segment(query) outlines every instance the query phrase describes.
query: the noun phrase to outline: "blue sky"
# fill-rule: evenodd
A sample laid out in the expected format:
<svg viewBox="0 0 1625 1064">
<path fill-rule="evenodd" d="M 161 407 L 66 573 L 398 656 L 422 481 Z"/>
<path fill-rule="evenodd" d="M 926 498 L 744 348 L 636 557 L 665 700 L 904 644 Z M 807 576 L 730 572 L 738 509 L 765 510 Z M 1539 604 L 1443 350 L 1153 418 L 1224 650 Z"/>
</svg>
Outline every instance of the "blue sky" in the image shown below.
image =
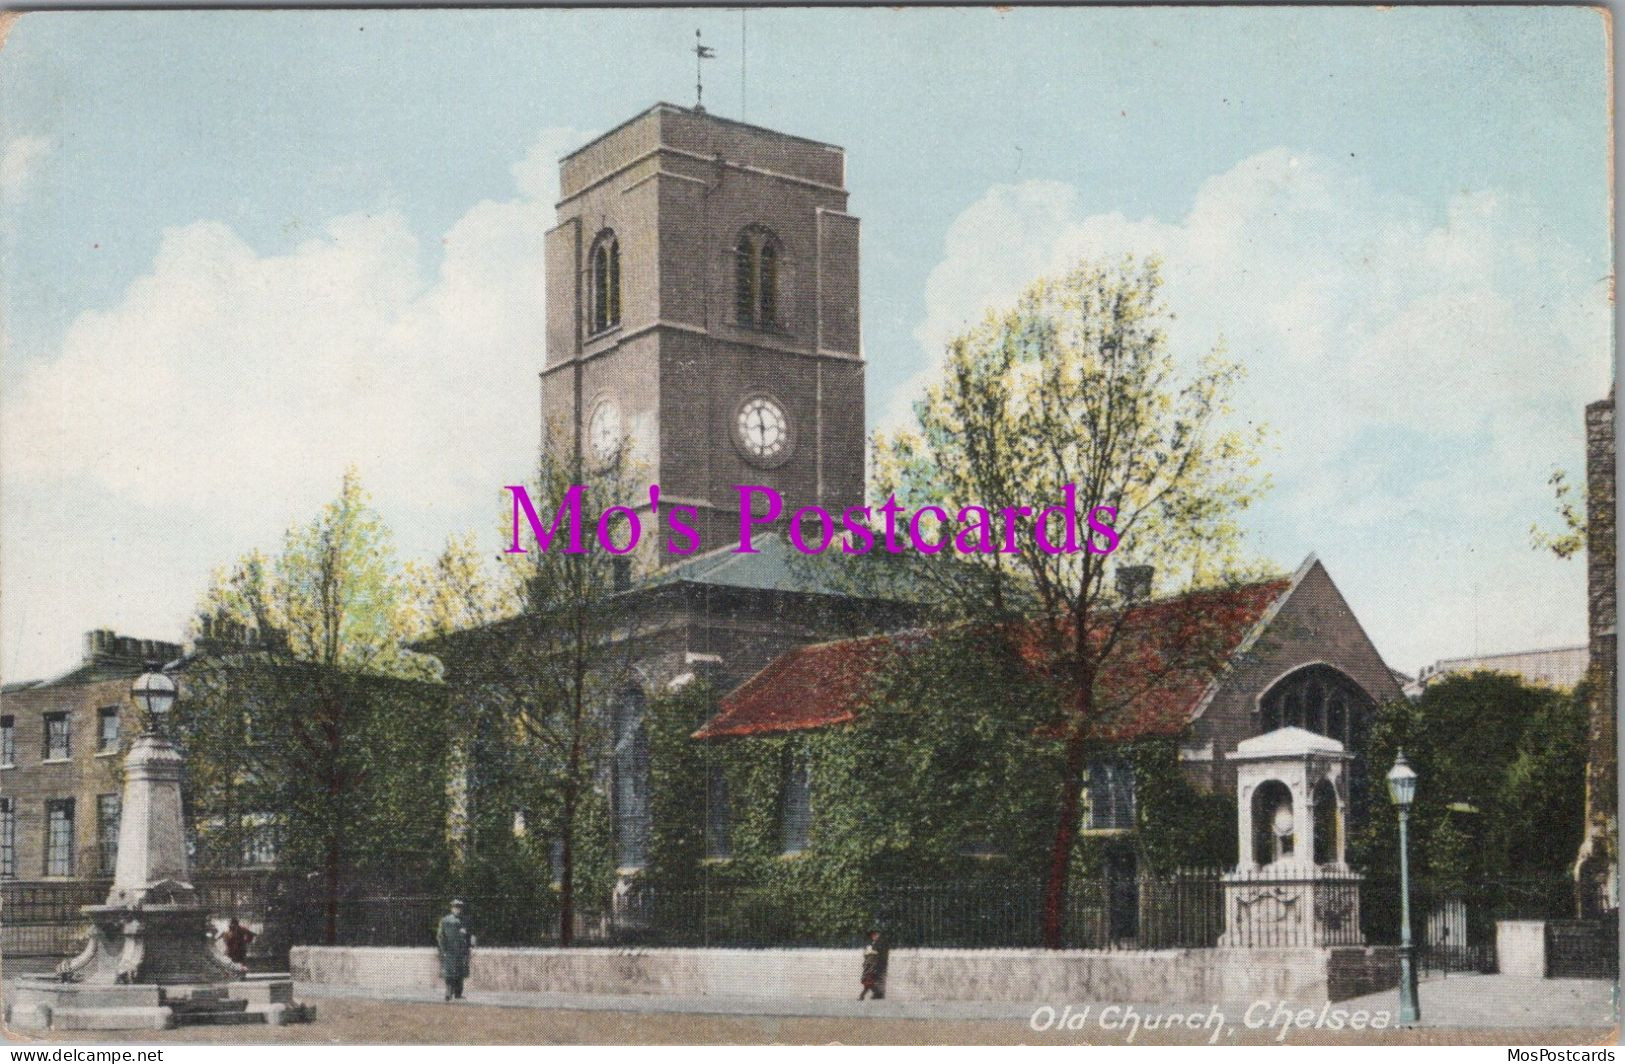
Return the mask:
<svg viewBox="0 0 1625 1064">
<path fill-rule="evenodd" d="M 1156 251 L 1166 257 L 1177 344 L 1200 351 L 1221 334 L 1250 371 L 1240 413 L 1275 426 L 1274 493 L 1248 520 L 1258 552 L 1287 568 L 1318 551 L 1391 664 L 1408 671 L 1441 656 L 1583 641 L 1582 568 L 1531 552 L 1526 529 L 1550 512 L 1547 472 L 1581 466 L 1581 407 L 1611 382 L 1605 33 L 1601 15 L 1583 9 L 798 10 L 748 15 L 748 120 L 845 146 L 852 210 L 863 219 L 863 314 L 871 426 L 897 418 L 954 328 L 1076 256 Z M 0 674 L 19 679 L 71 662 L 81 630 L 104 625 L 151 638 L 177 638 L 210 570 L 312 513 L 356 461 L 407 556 L 429 555 L 452 530 L 494 530 L 498 487 L 527 471 L 536 436 L 534 372 L 541 362 L 539 237 L 550 221 L 558 155 L 658 100 L 692 103 L 694 28 L 719 52 L 707 66 L 707 105 L 730 118 L 741 115 L 738 12 L 440 12 L 32 13 L 13 26 L 0 57 L 0 251 L 5 337 L 0 376 Z"/>
</svg>

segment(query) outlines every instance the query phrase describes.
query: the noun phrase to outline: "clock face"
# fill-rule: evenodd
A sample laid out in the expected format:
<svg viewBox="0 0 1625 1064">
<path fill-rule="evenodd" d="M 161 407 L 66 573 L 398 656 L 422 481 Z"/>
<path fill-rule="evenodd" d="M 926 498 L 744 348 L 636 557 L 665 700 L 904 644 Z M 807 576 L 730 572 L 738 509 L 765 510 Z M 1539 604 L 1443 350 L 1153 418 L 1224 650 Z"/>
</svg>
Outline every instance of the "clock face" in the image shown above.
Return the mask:
<svg viewBox="0 0 1625 1064">
<path fill-rule="evenodd" d="M 623 436 L 620 412 L 613 399 L 603 399 L 594 409 L 589 420 L 587 435 L 593 455 L 601 462 L 609 462 L 617 456 L 623 443 Z"/>
<path fill-rule="evenodd" d="M 774 399 L 764 396 L 757 396 L 748 399 L 739 407 L 736 426 L 741 445 L 749 458 L 764 464 L 778 462 L 787 452 L 789 441 L 788 420 L 782 408 Z"/>
</svg>

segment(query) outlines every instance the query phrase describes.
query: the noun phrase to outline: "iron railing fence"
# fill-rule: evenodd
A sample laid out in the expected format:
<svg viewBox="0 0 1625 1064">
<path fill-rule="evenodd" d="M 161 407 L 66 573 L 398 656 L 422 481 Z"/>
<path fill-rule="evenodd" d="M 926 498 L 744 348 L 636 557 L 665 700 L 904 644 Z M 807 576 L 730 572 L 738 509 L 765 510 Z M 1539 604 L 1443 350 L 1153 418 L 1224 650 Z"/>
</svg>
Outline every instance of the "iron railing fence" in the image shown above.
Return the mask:
<svg viewBox="0 0 1625 1064">
<path fill-rule="evenodd" d="M 850 947 L 859 943 L 868 926 L 881 927 L 894 947 L 1029 948 L 1044 945 L 1044 884 L 1030 881 L 980 881 L 875 887 L 857 903 L 837 906 L 783 892 L 750 888 L 634 889 L 601 906 L 581 905 L 573 927 L 578 945 Z M 1321 879 L 1310 892 L 1299 882 L 1264 869 L 1243 875 L 1210 869 L 1183 869 L 1164 875 L 1104 875 L 1073 880 L 1061 915 L 1063 947 L 1122 951 L 1207 947 L 1219 945 L 1318 946 L 1398 943 L 1398 885 L 1390 875 Z M 1477 885 L 1420 880 L 1412 883 L 1413 940 L 1424 968 L 1493 971 L 1495 920 L 1512 917 L 1559 919 L 1572 915 L 1572 885 L 1565 876 L 1507 878 Z M 260 966 L 285 966 L 289 946 L 327 941 L 325 886 L 319 879 L 268 871 L 194 876 L 200 899 L 221 922 L 233 915 L 263 930 L 249 957 Z M 108 880 L 0 882 L 0 950 L 8 957 L 67 957 L 76 952 L 88 927 L 79 909 L 105 901 Z M 345 884 L 333 922 L 337 945 L 428 946 L 447 903 L 447 892 L 376 877 Z M 556 890 L 539 883 L 523 894 L 469 894 L 467 915 L 482 946 L 546 946 L 559 944 Z"/>
</svg>

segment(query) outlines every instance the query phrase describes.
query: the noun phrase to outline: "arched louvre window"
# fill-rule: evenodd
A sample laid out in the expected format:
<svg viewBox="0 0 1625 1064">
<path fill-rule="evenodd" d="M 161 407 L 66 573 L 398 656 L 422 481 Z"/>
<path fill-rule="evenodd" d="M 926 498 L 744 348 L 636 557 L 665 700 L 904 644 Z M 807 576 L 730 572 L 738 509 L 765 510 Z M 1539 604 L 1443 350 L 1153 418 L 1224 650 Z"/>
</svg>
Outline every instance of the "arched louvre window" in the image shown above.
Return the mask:
<svg viewBox="0 0 1625 1064">
<path fill-rule="evenodd" d="M 764 328 L 777 325 L 780 317 L 779 297 L 782 256 L 777 238 L 764 227 L 752 226 L 742 231 L 735 246 L 735 315 L 738 323 Z"/>
<path fill-rule="evenodd" d="M 621 315 L 620 260 L 618 241 L 613 232 L 606 231 L 595 241 L 590 257 L 590 332 L 597 333 L 619 324 Z"/>
<path fill-rule="evenodd" d="M 777 320 L 778 263 L 778 251 L 771 241 L 765 239 L 761 246 L 758 258 L 758 321 L 764 324 L 774 324 Z"/>
<path fill-rule="evenodd" d="M 781 826 L 782 852 L 786 854 L 800 853 L 806 849 L 809 843 L 812 816 L 808 767 L 804 756 L 794 755 L 788 760 L 781 800 Z"/>
<path fill-rule="evenodd" d="M 649 799 L 649 750 L 645 720 L 645 702 L 641 691 L 629 690 L 616 702 L 613 720 L 614 743 L 612 765 L 616 858 L 618 867 L 624 869 L 642 868 L 646 864 L 651 821 Z"/>
</svg>

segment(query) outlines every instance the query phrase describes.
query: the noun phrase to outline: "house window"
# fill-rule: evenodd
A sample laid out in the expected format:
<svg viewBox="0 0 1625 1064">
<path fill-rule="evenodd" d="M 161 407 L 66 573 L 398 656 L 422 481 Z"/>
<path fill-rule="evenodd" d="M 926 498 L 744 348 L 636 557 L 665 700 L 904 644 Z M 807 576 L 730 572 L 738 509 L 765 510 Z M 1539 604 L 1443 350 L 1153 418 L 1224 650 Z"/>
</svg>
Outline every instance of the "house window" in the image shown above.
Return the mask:
<svg viewBox="0 0 1625 1064">
<path fill-rule="evenodd" d="M 97 799 L 97 847 L 100 873 L 112 874 L 116 865 L 119 835 L 121 804 L 120 796 L 116 793 L 99 795 Z"/>
<path fill-rule="evenodd" d="M 705 850 L 707 858 L 724 859 L 731 857 L 730 814 L 726 773 L 721 765 L 713 765 L 708 769 Z"/>
<path fill-rule="evenodd" d="M 753 226 L 741 232 L 735 247 L 735 315 L 738 323 L 760 327 L 776 326 L 779 321 L 778 297 L 782 254 L 776 237 L 763 227 Z"/>
<path fill-rule="evenodd" d="M 120 742 L 120 715 L 118 706 L 110 706 L 98 709 L 98 751 L 105 753 L 118 751 Z"/>
<path fill-rule="evenodd" d="M 16 733 L 14 716 L 7 715 L 0 718 L 0 766 L 10 767 L 15 765 L 15 741 Z"/>
<path fill-rule="evenodd" d="M 0 797 L 0 878 L 15 878 L 17 874 L 15 799 L 7 797 Z"/>
<path fill-rule="evenodd" d="M 44 718 L 45 730 L 44 760 L 65 760 L 71 758 L 71 736 L 68 713 L 63 712 L 46 714 Z"/>
<path fill-rule="evenodd" d="M 620 260 L 618 241 L 613 232 L 607 231 L 596 240 L 590 255 L 590 332 L 597 334 L 619 324 L 621 315 Z"/>
<path fill-rule="evenodd" d="M 649 750 L 644 718 L 644 700 L 641 691 L 629 690 L 617 703 L 614 713 L 613 791 L 617 864 L 621 869 L 639 869 L 645 865 L 650 826 L 649 791 Z"/>
<path fill-rule="evenodd" d="M 1088 790 L 1089 797 L 1088 826 L 1096 830 L 1115 830 L 1132 829 L 1135 825 L 1135 796 L 1133 767 L 1120 761 L 1104 760 L 1092 764 L 1089 771 Z"/>
<path fill-rule="evenodd" d="M 781 827 L 782 853 L 795 854 L 804 851 L 809 845 L 812 814 L 811 806 L 809 773 L 805 759 L 799 756 L 790 758 L 786 771 L 781 801 Z"/>
<path fill-rule="evenodd" d="M 44 875 L 62 877 L 73 875 L 74 867 L 73 855 L 74 833 L 74 799 L 53 799 L 46 802 L 46 842 Z"/>
</svg>

